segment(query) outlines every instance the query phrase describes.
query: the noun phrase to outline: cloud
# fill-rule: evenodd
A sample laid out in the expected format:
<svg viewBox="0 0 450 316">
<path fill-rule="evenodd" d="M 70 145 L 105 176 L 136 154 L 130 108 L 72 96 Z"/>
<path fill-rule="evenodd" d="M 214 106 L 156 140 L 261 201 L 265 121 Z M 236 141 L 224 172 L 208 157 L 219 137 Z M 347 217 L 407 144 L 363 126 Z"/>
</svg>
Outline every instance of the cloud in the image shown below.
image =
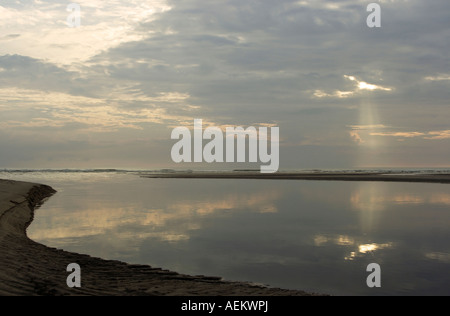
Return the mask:
<svg viewBox="0 0 450 316">
<path fill-rule="evenodd" d="M 349 127 L 353 130 L 366 130 L 383 129 L 387 128 L 389 127 L 382 124 L 373 124 L 371 125 L 351 125 L 347 126 Z"/>
<path fill-rule="evenodd" d="M 83 62 L 101 52 L 126 42 L 140 40 L 150 35 L 147 33 L 137 32 L 140 23 L 151 21 L 159 14 L 171 9 L 163 0 L 159 1 L 91 1 L 79 0 L 75 2 L 81 6 L 81 27 L 69 28 L 66 21 L 70 13 L 66 10 L 69 3 L 59 3 L 48 0 L 41 1 L 25 1 L 17 4 L 7 3 L 0 5 L 0 28 L 13 31 L 22 35 L 14 37 L 3 43 L 0 49 L 0 55 L 11 54 L 18 54 L 48 60 L 54 63 L 68 65 L 74 62 Z"/>
<path fill-rule="evenodd" d="M 450 139 L 450 130 L 445 130 L 441 131 L 436 131 L 428 132 L 426 137 L 424 137 L 424 139 L 437 140 L 439 140 Z"/>
<path fill-rule="evenodd" d="M 430 81 L 449 81 L 450 79 L 450 75 L 446 74 L 439 74 L 441 75 L 431 76 L 425 77 L 425 80 Z"/>
<path fill-rule="evenodd" d="M 353 81 L 357 83 L 357 88 L 360 90 L 367 90 L 371 91 L 378 90 L 387 91 L 391 91 L 394 89 L 390 88 L 381 86 L 373 84 L 370 84 L 366 82 L 358 80 L 354 76 L 344 75 L 344 78 L 349 79 L 347 80 Z"/>
<path fill-rule="evenodd" d="M 448 108 L 448 41 L 442 41 L 449 35 L 448 14 L 450 3 L 446 0 L 436 0 L 431 3 L 418 0 L 382 2 L 383 27 L 375 30 L 365 26 L 367 1 L 342 0 L 296 1 L 291 0 L 231 1 L 118 1 L 78 1 L 82 10 L 82 25 L 78 29 L 66 26 L 67 4 L 51 0 L 29 1 L 4 1 L 0 6 L 0 106 L 2 131 L 18 134 L 20 130 L 45 134 L 52 138 L 71 138 L 75 131 L 95 138 L 97 134 L 112 144 L 123 138 L 140 139 L 146 134 L 152 140 L 155 125 L 165 128 L 190 125 L 195 117 L 217 126 L 231 125 L 244 126 L 277 122 L 285 144 L 311 144 L 306 154 L 303 146 L 284 146 L 293 168 L 300 161 L 305 164 L 318 164 L 318 157 L 330 157 L 338 165 L 353 165 L 351 155 L 340 148 L 353 148 L 355 143 L 369 145 L 369 138 L 406 138 L 420 147 L 424 140 L 446 139 Z M 427 147 L 427 153 L 445 150 L 434 144 L 434 149 Z M 388 146 L 389 142 L 380 142 L 378 146 Z M 25 137 L 14 142 L 27 142 Z M 405 148 L 404 157 L 411 156 Z M 420 159 L 428 160 L 424 153 Z"/>
<path fill-rule="evenodd" d="M 321 90 L 315 90 L 313 96 L 317 98 L 348 98 L 354 95 L 356 93 L 352 91 L 341 91 L 337 90 L 331 93 L 328 93 Z"/>
<path fill-rule="evenodd" d="M 328 93 L 321 90 L 314 90 L 313 96 L 317 98 L 348 98 L 353 97 L 359 95 L 364 91 L 373 91 L 377 90 L 384 91 L 392 91 L 394 88 L 385 87 L 380 85 L 370 84 L 366 82 L 358 80 L 353 76 L 345 75 L 342 77 L 356 83 L 355 84 L 352 90 L 346 91 L 335 90 L 335 91 Z"/>
<path fill-rule="evenodd" d="M 371 136 L 382 136 L 389 137 L 410 138 L 417 138 L 419 137 L 423 139 L 430 140 L 441 140 L 450 139 L 450 130 L 443 130 L 441 131 L 417 132 L 384 132 L 370 133 Z"/>
<path fill-rule="evenodd" d="M 354 142 L 358 143 L 359 144 L 364 143 L 364 141 L 361 137 L 357 131 L 354 130 L 349 132 L 350 136 Z"/>
<path fill-rule="evenodd" d="M 388 137 L 397 138 L 397 141 L 403 141 L 406 139 L 438 140 L 443 140 L 450 139 L 450 130 L 432 131 L 425 132 L 413 131 L 407 132 L 389 131 L 392 127 L 381 124 L 375 124 L 373 125 L 352 125 L 346 126 L 352 130 L 349 133 L 350 137 L 356 144 L 362 144 L 366 142 L 366 141 L 361 134 L 364 133 L 364 138 L 371 136 L 384 137 Z"/>
<path fill-rule="evenodd" d="M 76 125 L 80 131 L 89 132 L 106 132 L 117 131 L 121 129 L 142 129 L 145 124 L 153 123 L 158 124 L 173 124 L 185 119 L 185 117 L 168 114 L 163 105 L 158 107 L 158 103 L 174 102 L 179 104 L 185 102 L 189 97 L 188 95 L 173 93 L 162 94 L 156 97 L 150 97 L 140 94 L 129 92 L 124 95 L 112 93 L 106 98 L 97 98 L 78 96 L 57 92 L 44 92 L 40 90 L 36 90 L 13 88 L 0 89 L 0 112 L 2 116 L 0 128 L 5 129 L 32 129 L 45 127 L 58 128 Z M 150 105 L 154 102 L 155 106 L 142 109 L 126 109 L 125 103 L 138 101 L 145 102 Z"/>
<path fill-rule="evenodd" d="M 367 142 L 362 138 L 364 137 L 360 135 L 363 133 L 367 133 L 367 131 L 371 131 L 389 128 L 389 127 L 382 124 L 370 124 L 366 125 L 352 125 L 346 126 L 352 130 L 349 133 L 350 137 L 353 141 L 359 145 Z M 370 135 L 377 134 L 372 132 L 368 135 Z"/>
<path fill-rule="evenodd" d="M 412 138 L 417 137 L 425 135 L 424 133 L 418 132 L 384 132 L 380 133 L 370 133 L 371 136 L 386 136 L 393 137 Z"/>
<path fill-rule="evenodd" d="M 79 73 L 69 71 L 54 64 L 25 56 L 16 55 L 8 55 L 0 56 L 0 68 L 4 70 L 0 74 L 0 87 L 17 87 L 34 89 L 60 91 L 72 91 L 75 93 L 76 90 L 89 94 L 88 91 L 92 89 L 91 84 L 86 80 L 81 79 Z"/>
</svg>

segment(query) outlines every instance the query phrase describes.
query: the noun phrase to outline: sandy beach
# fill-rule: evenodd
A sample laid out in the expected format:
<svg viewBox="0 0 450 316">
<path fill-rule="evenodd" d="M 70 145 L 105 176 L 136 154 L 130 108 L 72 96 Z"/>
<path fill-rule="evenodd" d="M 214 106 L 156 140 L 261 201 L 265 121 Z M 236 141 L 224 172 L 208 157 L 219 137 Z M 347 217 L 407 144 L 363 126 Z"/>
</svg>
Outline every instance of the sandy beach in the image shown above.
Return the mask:
<svg viewBox="0 0 450 316">
<path fill-rule="evenodd" d="M 44 295 L 85 296 L 303 296 L 314 295 L 305 292 L 264 287 L 241 282 L 232 282 L 224 281 L 219 277 L 183 275 L 175 272 L 143 265 L 133 265 L 122 262 L 106 260 L 85 255 L 67 252 L 59 249 L 51 248 L 35 242 L 27 237 L 26 230 L 33 219 L 35 208 L 47 198 L 51 197 L 55 192 L 51 187 L 38 184 L 12 181 L 0 180 L 0 248 L 1 252 L 0 261 L 0 296 L 40 296 Z M 66 272 L 67 266 L 72 263 L 78 263 L 81 268 L 81 288 L 69 288 L 65 282 L 70 273 Z"/>
</svg>

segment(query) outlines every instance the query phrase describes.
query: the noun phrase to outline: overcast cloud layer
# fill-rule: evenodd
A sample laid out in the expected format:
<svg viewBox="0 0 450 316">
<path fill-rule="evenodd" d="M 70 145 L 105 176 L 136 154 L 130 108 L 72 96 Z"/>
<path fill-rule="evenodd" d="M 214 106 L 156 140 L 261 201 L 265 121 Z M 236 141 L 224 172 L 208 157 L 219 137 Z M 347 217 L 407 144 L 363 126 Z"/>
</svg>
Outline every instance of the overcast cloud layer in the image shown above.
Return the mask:
<svg viewBox="0 0 450 316">
<path fill-rule="evenodd" d="M 212 1 L 197 0 L 165 1 L 78 1 L 82 11 L 80 27 L 70 28 L 67 24 L 67 2 L 46 0 L 24 1 L 2 1 L 0 9 L 0 168 L 158 168 L 169 167 L 196 168 L 192 164 L 177 166 L 170 161 L 171 131 L 176 126 L 193 126 L 194 117 L 217 126 L 239 125 L 246 126 L 280 126 L 280 168 L 446 167 L 450 167 L 450 2 L 446 0 L 380 0 L 382 28 L 369 28 L 366 24 L 368 1 L 356 0 L 327 1 L 249 0 Z"/>
</svg>

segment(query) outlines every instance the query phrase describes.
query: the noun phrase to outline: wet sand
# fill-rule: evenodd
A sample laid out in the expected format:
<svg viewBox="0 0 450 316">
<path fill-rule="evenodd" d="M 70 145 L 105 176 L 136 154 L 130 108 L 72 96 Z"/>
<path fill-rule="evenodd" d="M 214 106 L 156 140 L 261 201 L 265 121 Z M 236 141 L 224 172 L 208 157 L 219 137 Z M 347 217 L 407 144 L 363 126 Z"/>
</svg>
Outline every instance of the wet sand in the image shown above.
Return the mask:
<svg viewBox="0 0 450 316">
<path fill-rule="evenodd" d="M 56 192 L 46 185 L 12 181 L 0 180 L 0 296 L 40 296 L 44 295 L 85 296 L 305 296 L 314 295 L 302 291 L 298 291 L 264 287 L 241 282 L 229 282 L 217 277 L 183 275 L 175 272 L 144 265 L 132 265 L 122 262 L 101 259 L 48 247 L 30 240 L 26 234 L 26 230 L 32 221 L 36 207 Z M 67 285 L 66 280 L 70 273 L 65 270 L 70 263 L 78 263 L 81 268 L 81 288 L 70 289 Z"/>
</svg>

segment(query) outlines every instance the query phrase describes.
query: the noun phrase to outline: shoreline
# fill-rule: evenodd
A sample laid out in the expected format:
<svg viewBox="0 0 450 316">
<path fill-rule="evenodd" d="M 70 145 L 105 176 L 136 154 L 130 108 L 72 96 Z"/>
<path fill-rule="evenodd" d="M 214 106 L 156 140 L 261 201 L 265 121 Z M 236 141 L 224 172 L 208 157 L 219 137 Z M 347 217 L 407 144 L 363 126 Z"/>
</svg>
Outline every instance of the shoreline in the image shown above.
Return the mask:
<svg viewBox="0 0 450 316">
<path fill-rule="evenodd" d="M 191 296 L 314 296 L 322 294 L 309 293 L 302 291 L 266 287 L 245 282 L 224 281 L 221 277 L 184 275 L 176 272 L 153 267 L 146 265 L 135 265 L 113 260 L 106 260 L 81 254 L 73 253 L 39 244 L 28 238 L 26 230 L 33 220 L 35 209 L 56 192 L 50 186 L 25 182 L 6 180 L 0 180 L 0 250 L 2 254 L 0 258 L 0 296 L 7 296 Z M 66 280 L 70 273 L 65 270 L 70 263 L 78 263 L 81 268 L 81 288 L 68 288 Z"/>
<path fill-rule="evenodd" d="M 265 174 L 257 172 L 238 172 L 182 172 L 166 173 L 142 174 L 139 176 L 146 178 L 166 178 L 189 179 L 253 179 L 276 180 L 297 180 L 320 181 L 366 181 L 389 182 L 439 183 L 444 184 L 450 183 L 450 174 L 403 174 L 381 173 L 360 172 L 350 173 L 328 173 L 324 172 L 314 173 L 309 173 L 281 172 L 270 174 Z"/>
</svg>

